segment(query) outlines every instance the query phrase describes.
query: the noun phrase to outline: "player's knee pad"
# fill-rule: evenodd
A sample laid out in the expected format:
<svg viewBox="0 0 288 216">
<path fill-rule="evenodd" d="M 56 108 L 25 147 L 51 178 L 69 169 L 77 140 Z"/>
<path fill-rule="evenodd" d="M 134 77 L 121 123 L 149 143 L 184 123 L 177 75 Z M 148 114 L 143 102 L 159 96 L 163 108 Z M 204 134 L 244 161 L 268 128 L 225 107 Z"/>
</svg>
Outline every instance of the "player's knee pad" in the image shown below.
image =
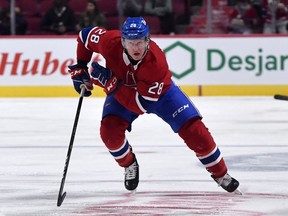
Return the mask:
<svg viewBox="0 0 288 216">
<path fill-rule="evenodd" d="M 102 119 L 100 129 L 100 135 L 102 139 L 102 140 L 109 150 L 113 150 L 119 148 L 120 144 L 122 146 L 125 139 L 125 131 L 129 125 L 129 123 L 117 116 L 113 115 L 109 115 Z"/>
<path fill-rule="evenodd" d="M 179 136 L 182 138 L 189 148 L 195 151 L 196 155 L 199 156 L 204 155 L 212 151 L 216 146 L 216 145 L 209 131 L 201 120 L 202 119 L 196 118 L 192 118 L 194 119 L 191 119 L 182 126 L 178 132 Z"/>
</svg>

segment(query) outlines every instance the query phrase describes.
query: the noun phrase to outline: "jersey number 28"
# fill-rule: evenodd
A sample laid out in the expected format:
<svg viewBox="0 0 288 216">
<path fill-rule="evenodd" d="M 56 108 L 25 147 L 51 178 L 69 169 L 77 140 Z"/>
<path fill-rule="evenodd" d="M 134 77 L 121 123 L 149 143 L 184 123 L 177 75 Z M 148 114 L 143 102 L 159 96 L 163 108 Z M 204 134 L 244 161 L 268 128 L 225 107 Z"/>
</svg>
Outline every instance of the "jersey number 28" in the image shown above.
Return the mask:
<svg viewBox="0 0 288 216">
<path fill-rule="evenodd" d="M 149 93 L 155 95 L 155 94 L 160 95 L 162 91 L 164 84 L 163 82 L 159 83 L 160 82 L 155 82 L 154 81 L 153 86 L 150 87 L 148 91 Z"/>
<path fill-rule="evenodd" d="M 101 29 L 97 29 L 94 33 L 96 34 L 92 34 L 90 40 L 92 41 L 90 42 L 97 43 L 98 43 L 100 39 L 100 36 L 106 32 L 105 30 Z"/>
</svg>

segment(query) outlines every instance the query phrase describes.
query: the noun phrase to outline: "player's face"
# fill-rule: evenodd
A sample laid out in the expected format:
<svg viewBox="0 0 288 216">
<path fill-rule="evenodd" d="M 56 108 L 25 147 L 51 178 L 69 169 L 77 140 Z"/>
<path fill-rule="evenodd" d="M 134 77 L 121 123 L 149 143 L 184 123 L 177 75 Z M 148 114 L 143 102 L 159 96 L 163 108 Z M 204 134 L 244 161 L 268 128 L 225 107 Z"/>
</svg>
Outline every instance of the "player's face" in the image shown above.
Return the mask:
<svg viewBox="0 0 288 216">
<path fill-rule="evenodd" d="M 131 40 L 125 39 L 124 42 L 124 46 L 130 56 L 136 61 L 141 59 L 145 52 L 148 45 L 148 43 L 145 38 L 141 39 Z"/>
</svg>

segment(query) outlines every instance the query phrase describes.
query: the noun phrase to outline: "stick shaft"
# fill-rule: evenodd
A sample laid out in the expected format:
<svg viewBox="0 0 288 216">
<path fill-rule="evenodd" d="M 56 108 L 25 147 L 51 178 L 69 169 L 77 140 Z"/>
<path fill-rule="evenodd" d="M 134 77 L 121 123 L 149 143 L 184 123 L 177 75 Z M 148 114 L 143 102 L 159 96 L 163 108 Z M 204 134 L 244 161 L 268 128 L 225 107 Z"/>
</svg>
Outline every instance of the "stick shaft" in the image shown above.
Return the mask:
<svg viewBox="0 0 288 216">
<path fill-rule="evenodd" d="M 280 100 L 288 100 L 288 96 L 284 95 L 281 95 L 278 94 L 274 95 L 274 98 Z"/>
<path fill-rule="evenodd" d="M 83 88 L 82 86 L 80 96 L 78 103 L 76 114 L 74 121 L 72 132 L 70 139 L 70 141 L 66 158 L 63 174 L 62 178 L 59 192 L 57 202 L 57 206 L 60 207 L 66 195 L 66 192 L 63 193 L 64 186 L 68 169 L 69 164 L 71 156 L 74 140 L 77 128 L 79 118 L 82 105 L 83 97 L 85 90 L 84 86 Z"/>
</svg>

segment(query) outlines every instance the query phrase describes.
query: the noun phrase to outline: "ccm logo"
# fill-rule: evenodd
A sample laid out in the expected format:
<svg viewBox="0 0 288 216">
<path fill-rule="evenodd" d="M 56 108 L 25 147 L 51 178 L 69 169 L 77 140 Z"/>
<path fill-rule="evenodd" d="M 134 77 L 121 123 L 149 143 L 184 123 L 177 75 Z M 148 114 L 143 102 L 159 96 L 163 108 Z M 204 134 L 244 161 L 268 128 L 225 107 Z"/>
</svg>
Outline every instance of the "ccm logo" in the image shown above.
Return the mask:
<svg viewBox="0 0 288 216">
<path fill-rule="evenodd" d="M 172 116 L 173 116 L 174 119 L 179 113 L 180 113 L 187 108 L 189 108 L 189 104 L 187 104 L 179 108 L 174 112 Z"/>
</svg>

